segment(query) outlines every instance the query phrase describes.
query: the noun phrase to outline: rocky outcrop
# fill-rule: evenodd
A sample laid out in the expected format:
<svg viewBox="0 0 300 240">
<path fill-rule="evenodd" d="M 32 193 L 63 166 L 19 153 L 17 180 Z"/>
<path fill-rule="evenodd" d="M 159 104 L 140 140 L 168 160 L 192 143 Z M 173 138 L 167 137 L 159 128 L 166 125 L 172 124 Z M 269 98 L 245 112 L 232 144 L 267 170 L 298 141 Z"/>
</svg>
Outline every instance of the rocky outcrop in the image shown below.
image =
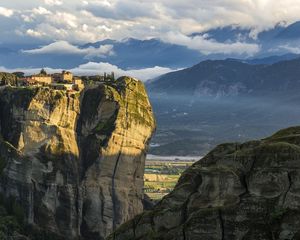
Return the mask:
<svg viewBox="0 0 300 240">
<path fill-rule="evenodd" d="M 192 240 L 196 239 L 211 240 L 248 240 L 252 239 L 267 240 L 281 239 L 279 240 L 300 239 L 300 126 L 280 131 L 271 137 L 258 141 L 253 141 L 242 144 L 224 144 L 217 147 L 201 160 L 184 172 L 174 190 L 168 195 L 152 210 L 144 212 L 120 227 L 108 239 L 120 240 L 125 239 L 161 239 Z"/>
<path fill-rule="evenodd" d="M 115 82 L 110 82 L 88 87 L 81 93 L 69 93 L 65 91 L 53 90 L 45 87 L 37 88 L 17 88 L 7 87 L 0 90 L 0 155 L 1 169 L 0 192 L 7 198 L 13 196 L 21 205 L 25 212 L 26 222 L 36 227 L 55 233 L 65 239 L 102 239 L 123 222 L 130 219 L 142 211 L 144 161 L 149 140 L 155 128 L 155 123 L 150 104 L 142 82 L 124 76 Z"/>
</svg>

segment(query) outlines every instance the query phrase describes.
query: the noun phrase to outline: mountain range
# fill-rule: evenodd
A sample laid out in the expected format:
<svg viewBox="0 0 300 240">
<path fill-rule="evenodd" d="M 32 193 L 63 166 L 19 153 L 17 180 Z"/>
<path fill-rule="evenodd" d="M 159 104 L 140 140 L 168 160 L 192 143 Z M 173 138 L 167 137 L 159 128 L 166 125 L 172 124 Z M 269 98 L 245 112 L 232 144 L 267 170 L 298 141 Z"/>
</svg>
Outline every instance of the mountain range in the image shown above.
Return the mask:
<svg viewBox="0 0 300 240">
<path fill-rule="evenodd" d="M 92 43 L 71 45 L 69 51 L 66 51 L 64 44 L 58 48 L 49 48 L 53 42 L 40 42 L 23 45 L 11 43 L 7 44 L 3 43 L 0 44 L 0 66 L 8 68 L 36 68 L 45 67 L 70 69 L 88 62 L 106 62 L 117 66 L 123 69 L 137 69 L 148 68 L 156 66 L 166 67 L 174 69 L 189 67 L 207 59 L 215 59 L 238 58 L 253 64 L 262 63 L 271 64 L 283 60 L 293 59 L 299 56 L 300 52 L 298 45 L 300 41 L 300 22 L 296 22 L 290 25 L 278 24 L 271 29 L 266 30 L 257 34 L 253 29 L 247 29 L 236 26 L 229 26 L 221 28 L 212 29 L 208 31 L 200 33 L 194 33 L 187 37 L 192 41 L 197 41 L 197 37 L 200 37 L 214 46 L 214 44 L 224 44 L 224 46 L 236 43 L 243 44 L 251 44 L 257 47 L 258 51 L 250 55 L 235 53 L 209 52 L 204 53 L 199 49 L 183 43 L 158 38 L 145 40 L 130 38 L 122 40 L 114 40 L 108 39 Z M 111 54 L 106 55 L 96 51 L 102 46 L 110 46 L 112 50 Z M 94 51 L 91 56 L 85 56 L 84 52 Z M 48 46 L 47 51 L 40 51 L 43 49 Z"/>
<path fill-rule="evenodd" d="M 203 155 L 214 146 L 225 141 L 240 141 L 265 137 L 273 132 L 285 127 L 298 124 L 300 117 L 299 105 L 300 101 L 299 93 L 300 89 L 300 58 L 284 61 L 271 64 L 250 64 L 235 59 L 217 60 L 209 60 L 201 62 L 192 67 L 166 74 L 146 84 L 157 119 L 158 131 L 152 142 L 158 146 L 151 149 L 152 154 L 173 154 L 184 155 L 188 154 Z"/>
<path fill-rule="evenodd" d="M 204 61 L 190 68 L 184 69 L 179 71 L 168 73 L 148 83 L 148 89 L 153 93 L 157 94 L 161 93 L 174 94 L 186 94 L 190 96 L 211 97 L 219 97 L 226 96 L 230 97 L 244 95 L 248 96 L 272 94 L 276 95 L 279 92 L 300 90 L 300 57 L 292 60 L 278 62 L 270 65 L 266 64 L 251 64 L 232 59 L 222 60 L 210 60 Z"/>
</svg>

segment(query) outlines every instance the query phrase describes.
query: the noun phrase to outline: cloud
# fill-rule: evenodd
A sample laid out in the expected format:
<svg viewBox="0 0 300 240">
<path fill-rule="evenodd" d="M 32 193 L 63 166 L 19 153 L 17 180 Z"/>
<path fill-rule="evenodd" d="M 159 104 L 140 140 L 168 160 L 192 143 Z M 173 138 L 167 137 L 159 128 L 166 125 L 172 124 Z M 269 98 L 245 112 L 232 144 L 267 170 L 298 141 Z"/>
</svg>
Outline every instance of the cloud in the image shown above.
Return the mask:
<svg viewBox="0 0 300 240">
<path fill-rule="evenodd" d="M 66 12 L 61 12 L 57 11 L 56 13 L 52 15 L 48 18 L 47 19 L 48 22 L 54 24 L 54 26 L 59 27 L 61 27 L 67 29 L 77 28 L 78 26 L 78 18 L 74 15 L 70 13 Z"/>
<path fill-rule="evenodd" d="M 71 69 L 67 69 L 75 74 L 79 76 L 88 75 L 93 75 L 102 74 L 105 72 L 109 73 L 110 72 L 114 72 L 117 77 L 124 76 L 129 76 L 134 77 L 143 81 L 155 78 L 161 75 L 173 71 L 180 69 L 173 69 L 162 67 L 156 66 L 152 68 L 125 70 L 118 67 L 109 63 L 101 62 L 88 62 L 88 63 L 80 65 L 78 67 Z M 40 68 L 29 68 L 23 69 L 25 68 L 8 69 L 0 65 L 0 71 L 9 72 L 14 72 L 19 71 L 23 72 L 28 75 L 34 74 L 40 71 Z M 57 69 L 49 68 L 45 67 L 44 69 L 50 73 L 60 72 L 64 69 Z"/>
<path fill-rule="evenodd" d="M 216 41 L 212 39 L 209 39 L 204 36 L 200 36 L 190 37 L 180 33 L 169 32 L 161 39 L 166 42 L 180 45 L 185 46 L 190 49 L 196 50 L 205 55 L 212 54 L 220 54 L 218 53 L 227 54 L 236 54 L 241 55 L 245 54 L 251 56 L 259 52 L 260 48 L 259 45 L 240 42 L 226 43 L 221 43 Z"/>
<path fill-rule="evenodd" d="M 279 45 L 279 49 L 281 49 L 286 50 L 291 53 L 296 54 L 300 54 L 300 47 L 296 46 L 284 45 L 280 46 Z M 278 49 L 275 49 L 275 51 L 278 50 Z"/>
<path fill-rule="evenodd" d="M 58 6 L 63 4 L 63 1 L 59 0 L 44 0 L 45 4 L 52 6 Z"/>
<path fill-rule="evenodd" d="M 19 16 L 24 22 L 29 24 L 32 25 L 37 21 L 41 20 L 44 17 L 54 14 L 52 12 L 47 9 L 43 7 L 39 6 L 40 7 L 36 7 L 29 11 L 27 11 L 23 13 Z"/>
<path fill-rule="evenodd" d="M 80 48 L 67 42 L 68 41 L 59 41 L 55 42 L 37 49 L 26 50 L 22 50 L 23 53 L 32 54 L 69 54 L 84 55 L 86 59 L 91 59 L 95 57 L 100 57 L 111 56 L 115 54 L 113 50 L 113 46 L 111 45 L 102 45 L 98 48 L 93 47 L 91 46 L 87 48 Z"/>
<path fill-rule="evenodd" d="M 35 15 L 47 15 L 51 14 L 51 11 L 50 11 L 43 7 L 37 7 L 39 8 L 35 8 L 32 10 L 32 14 Z"/>
<path fill-rule="evenodd" d="M 38 38 L 43 36 L 43 33 L 36 31 L 32 29 L 28 29 L 26 32 L 26 34 L 32 37 L 38 37 Z"/>
<path fill-rule="evenodd" d="M 173 69 L 157 66 L 150 68 L 138 69 L 124 70 L 116 66 L 109 63 L 105 63 L 101 62 L 100 63 L 92 62 L 88 62 L 88 63 L 81 65 L 78 67 L 71 70 L 72 71 L 77 74 L 82 75 L 86 74 L 91 75 L 93 75 L 105 72 L 113 72 L 118 76 L 128 75 L 142 80 L 145 81 L 149 79 L 152 79 L 159 76 L 167 73 L 173 71 L 177 70 L 178 69 Z"/>
<path fill-rule="evenodd" d="M 291 23 L 300 19 L 299 15 L 300 9 L 300 0 L 184 0 L 155 0 L 151 1 L 147 0 L 70 0 L 66 1 L 60 0 L 14 0 L 14 1 L 1 1 L 0 15 L 7 16 L 15 16 L 7 21 L 6 31 L 1 33 L 1 42 L 8 43 L 13 39 L 20 36 L 16 36 L 16 32 L 24 34 L 24 41 L 32 41 L 32 37 L 42 41 L 57 41 L 61 40 L 70 42 L 74 44 L 99 41 L 105 39 L 114 39 L 119 40 L 130 37 L 141 39 L 158 38 L 168 39 L 171 33 L 178 33 L 184 36 L 188 36 L 192 33 L 205 31 L 214 28 L 236 24 L 244 28 L 251 28 L 253 37 L 263 30 L 272 28 L 279 22 Z M 246 47 L 246 53 L 256 52 L 255 46 L 245 45 L 242 41 L 232 44 L 220 45 L 216 43 L 212 43 L 198 37 L 198 39 L 185 40 L 194 45 L 198 42 L 196 48 L 203 50 L 198 44 L 207 46 L 209 50 L 230 48 L 229 52 L 239 52 L 239 48 Z M 1 30 L 4 24 L 0 22 Z"/>
<path fill-rule="evenodd" d="M 245 27 L 255 28 L 259 31 L 272 27 L 279 22 L 286 21 L 290 23 L 299 20 L 300 0 L 275 0 L 277 1 L 268 0 L 196 0 L 176 1 L 172 0 L 150 1 L 122 0 L 91 0 L 85 2 L 82 7 L 96 16 L 102 18 L 118 20 L 131 20 L 134 22 L 138 22 L 146 28 L 153 25 L 160 29 L 159 33 L 164 33 L 166 29 L 169 31 L 178 31 L 189 36 L 190 33 L 203 31 L 217 27 L 222 27 L 235 24 Z"/>
<path fill-rule="evenodd" d="M 6 17 L 11 17 L 14 13 L 15 12 L 11 9 L 6 8 L 2 7 L 0 7 L 0 15 Z"/>
<path fill-rule="evenodd" d="M 84 6 L 83 6 L 86 10 L 91 12 L 96 16 L 105 18 L 121 20 L 130 19 L 132 20 L 137 18 L 146 17 L 150 17 L 154 18 L 156 11 L 154 7 L 154 3 L 150 1 L 125 1 L 127 0 L 118 1 L 112 0 L 114 1 L 102 0 L 96 0 L 92 1 L 85 1 Z"/>
</svg>

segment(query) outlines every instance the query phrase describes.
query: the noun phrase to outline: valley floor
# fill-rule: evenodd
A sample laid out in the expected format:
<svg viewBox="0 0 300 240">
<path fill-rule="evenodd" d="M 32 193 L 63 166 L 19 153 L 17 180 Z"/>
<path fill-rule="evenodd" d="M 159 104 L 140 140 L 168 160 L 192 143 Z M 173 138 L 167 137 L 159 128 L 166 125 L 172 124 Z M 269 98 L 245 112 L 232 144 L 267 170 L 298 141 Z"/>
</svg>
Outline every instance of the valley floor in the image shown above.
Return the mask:
<svg viewBox="0 0 300 240">
<path fill-rule="evenodd" d="M 179 156 L 164 156 L 154 155 L 148 154 L 145 167 L 144 184 L 144 192 L 153 200 L 160 200 L 164 196 L 173 190 L 179 178 L 184 171 L 195 162 L 202 158 L 201 157 Z"/>
</svg>

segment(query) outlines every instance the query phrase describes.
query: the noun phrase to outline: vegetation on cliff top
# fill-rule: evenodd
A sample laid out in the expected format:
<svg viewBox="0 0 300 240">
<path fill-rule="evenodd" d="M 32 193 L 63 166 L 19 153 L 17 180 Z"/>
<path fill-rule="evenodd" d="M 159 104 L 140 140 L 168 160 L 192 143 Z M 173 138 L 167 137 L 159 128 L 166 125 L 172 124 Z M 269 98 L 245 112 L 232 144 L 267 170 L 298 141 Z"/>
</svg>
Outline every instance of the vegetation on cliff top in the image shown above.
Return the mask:
<svg viewBox="0 0 300 240">
<path fill-rule="evenodd" d="M 0 86 L 3 85 L 16 85 L 17 81 L 17 79 L 18 77 L 14 74 L 4 72 L 0 72 Z"/>
</svg>

